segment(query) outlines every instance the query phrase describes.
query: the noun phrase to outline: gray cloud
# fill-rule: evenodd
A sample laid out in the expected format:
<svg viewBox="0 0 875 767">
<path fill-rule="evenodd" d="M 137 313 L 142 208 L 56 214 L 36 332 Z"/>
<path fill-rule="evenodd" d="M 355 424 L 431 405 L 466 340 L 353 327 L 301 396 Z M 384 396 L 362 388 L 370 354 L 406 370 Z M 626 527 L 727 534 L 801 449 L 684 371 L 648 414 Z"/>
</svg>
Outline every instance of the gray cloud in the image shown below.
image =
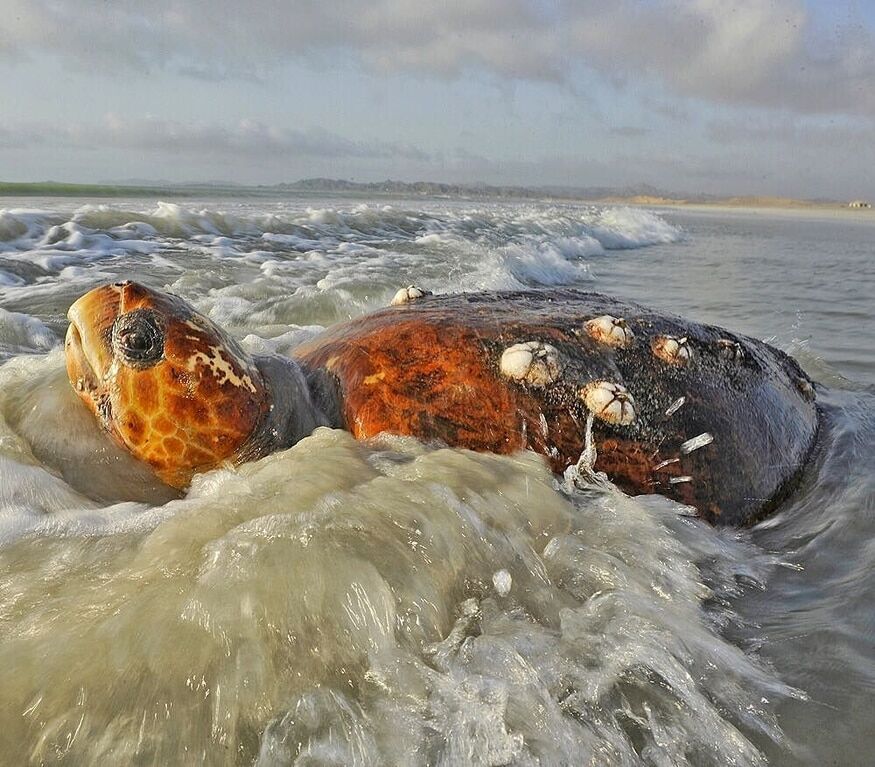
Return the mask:
<svg viewBox="0 0 875 767">
<path fill-rule="evenodd" d="M 0 147 L 23 149 L 50 142 L 60 146 L 84 150 L 128 149 L 149 152 L 206 156 L 241 155 L 265 158 L 303 157 L 334 159 L 399 159 L 424 162 L 431 158 L 430 154 L 410 144 L 377 140 L 353 140 L 321 128 L 302 130 L 280 128 L 247 119 L 232 127 L 207 124 L 192 124 L 154 118 L 128 119 L 110 115 L 99 124 L 56 127 L 45 125 L 24 125 L 13 128 L 0 128 Z"/>
<path fill-rule="evenodd" d="M 649 129 L 637 126 L 617 126 L 610 128 L 609 134 L 625 138 L 631 138 L 640 137 L 648 134 L 650 131 Z"/>
<path fill-rule="evenodd" d="M 588 66 L 619 87 L 631 80 L 656 83 L 676 95 L 725 104 L 783 108 L 801 113 L 842 113 L 875 116 L 875 41 L 872 30 L 861 21 L 830 31 L 818 28 L 801 0 L 656 0 L 646 3 L 635 0 L 558 0 L 546 5 L 535 0 L 364 0 L 249 0 L 244 10 L 237 0 L 153 0 L 148 5 L 130 0 L 110 6 L 86 0 L 0 0 L 4 28 L 0 33 L 0 52 L 19 60 L 31 50 L 38 56 L 49 50 L 90 69 L 155 71 L 162 68 L 210 80 L 232 75 L 259 78 L 274 65 L 290 59 L 315 61 L 328 65 L 342 53 L 352 53 L 366 66 L 381 72 L 417 71 L 452 78 L 474 67 L 505 78 L 560 82 L 573 88 L 576 68 Z"/>
<path fill-rule="evenodd" d="M 14 129 L 10 129 L 0 126 L 0 148 L 5 150 L 12 149 L 14 150 L 30 148 L 42 142 L 42 137 L 38 135 L 34 135 L 29 131 Z"/>
<path fill-rule="evenodd" d="M 742 120 L 738 119 L 712 120 L 706 126 L 706 135 L 714 141 L 723 144 L 775 143 L 792 146 L 797 150 L 806 149 L 845 150 L 859 156 L 863 154 L 875 154 L 875 133 L 871 124 L 864 120 L 830 120 L 792 119 L 788 117 L 760 117 Z"/>
<path fill-rule="evenodd" d="M 801 0 L 737 0 L 731 4 L 720 0 L 668 0 L 658 3 L 638 3 L 633 0 L 618 0 L 609 5 L 583 0 L 590 12 L 577 16 L 570 31 L 576 46 L 593 66 L 629 77 L 644 75 L 660 81 L 681 95 L 713 102 L 788 109 L 803 113 L 836 112 L 875 115 L 875 40 L 871 31 L 862 22 L 839 29 L 832 36 L 815 27 Z"/>
</svg>

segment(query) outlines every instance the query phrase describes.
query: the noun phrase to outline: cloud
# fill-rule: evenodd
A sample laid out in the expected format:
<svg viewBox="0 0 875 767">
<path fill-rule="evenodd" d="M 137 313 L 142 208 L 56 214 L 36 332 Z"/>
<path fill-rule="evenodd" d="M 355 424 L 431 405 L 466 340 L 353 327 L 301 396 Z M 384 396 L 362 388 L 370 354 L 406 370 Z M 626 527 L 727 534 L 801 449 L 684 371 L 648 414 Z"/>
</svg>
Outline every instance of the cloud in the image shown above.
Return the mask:
<svg viewBox="0 0 875 767">
<path fill-rule="evenodd" d="M 527 40 L 526 29 L 537 27 L 537 14 L 526 0 L 447 0 L 437 3 L 403 0 L 303 0 L 293 3 L 282 0 L 249 0 L 244 10 L 237 0 L 154 0 L 147 5 L 129 2 L 110 6 L 86 0 L 66 0 L 62 3 L 39 0 L 0 0 L 5 36 L 0 39 L 0 51 L 21 56 L 21 52 L 50 50 L 87 66 L 121 66 L 146 72 L 166 67 L 208 77 L 229 73 L 249 75 L 258 69 L 286 59 L 320 55 L 327 57 L 341 50 L 352 51 L 373 68 L 386 71 L 416 69 L 453 76 L 473 64 L 505 74 L 543 78 L 559 77 L 550 50 L 543 50 L 543 36 Z"/>
<path fill-rule="evenodd" d="M 840 27 L 832 37 L 816 26 L 801 0 L 737 0 L 731 4 L 720 0 L 696 0 L 649 3 L 622 0 L 606 5 L 587 1 L 590 12 L 578 15 L 570 30 L 576 48 L 594 66 L 617 77 L 650 76 L 678 94 L 717 103 L 787 109 L 802 113 L 838 112 L 875 115 L 875 37 L 863 23 Z"/>
<path fill-rule="evenodd" d="M 706 134 L 712 141 L 722 144 L 732 144 L 749 145 L 753 142 L 763 144 L 775 143 L 785 146 L 792 146 L 796 150 L 844 150 L 858 157 L 864 154 L 875 154 L 872 124 L 864 120 L 791 119 L 785 115 L 772 117 L 761 116 L 742 120 L 735 118 L 710 121 L 706 126 Z"/>
<path fill-rule="evenodd" d="M 30 131 L 13 129 L 8 129 L 0 126 L 0 149 L 9 150 L 26 149 L 42 143 L 42 137 L 35 135 Z"/>
<path fill-rule="evenodd" d="M 725 104 L 787 109 L 801 113 L 841 113 L 875 116 L 875 34 L 861 19 L 828 30 L 818 24 L 802 0 L 650 0 L 551 0 L 331 0 L 249 0 L 244 10 L 238 0 L 153 0 L 149 3 L 96 4 L 90 0 L 0 0 L 4 28 L 0 33 L 0 53 L 19 60 L 29 52 L 42 56 L 48 50 L 89 69 L 151 71 L 166 69 L 207 80 L 235 76 L 262 78 L 274 66 L 290 60 L 318 62 L 325 67 L 352 56 L 376 73 L 418 72 L 440 77 L 457 77 L 475 68 L 503 79 L 557 82 L 574 88 L 581 67 L 593 70 L 619 88 L 629 81 L 649 83 L 677 96 Z"/>
<path fill-rule="evenodd" d="M 630 126 L 617 126 L 610 128 L 609 133 L 613 135 L 625 138 L 634 138 L 641 137 L 649 133 L 650 129 L 638 126 Z"/>
<path fill-rule="evenodd" d="M 377 140 L 353 140 L 319 127 L 306 130 L 280 128 L 252 120 L 245 120 L 233 126 L 188 123 L 152 118 L 133 120 L 110 115 L 101 123 L 53 127 L 46 125 L 25 125 L 14 128 L 0 128 L 0 147 L 23 149 L 50 142 L 60 146 L 85 150 L 123 149 L 150 152 L 207 156 L 247 156 L 264 158 L 303 157 L 333 159 L 399 159 L 424 162 L 431 158 L 430 154 L 410 144 Z"/>
</svg>

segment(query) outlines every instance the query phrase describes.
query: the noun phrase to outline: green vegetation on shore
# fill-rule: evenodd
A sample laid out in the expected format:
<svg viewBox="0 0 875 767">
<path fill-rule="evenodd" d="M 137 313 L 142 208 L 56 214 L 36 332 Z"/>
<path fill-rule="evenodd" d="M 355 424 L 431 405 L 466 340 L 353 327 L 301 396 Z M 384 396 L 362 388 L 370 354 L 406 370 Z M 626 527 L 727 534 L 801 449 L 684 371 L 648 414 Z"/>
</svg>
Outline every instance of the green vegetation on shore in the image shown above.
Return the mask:
<svg viewBox="0 0 875 767">
<path fill-rule="evenodd" d="M 68 197 L 131 197 L 154 196 L 159 193 L 163 195 L 176 195 L 185 194 L 185 191 L 164 187 L 111 185 L 107 184 L 83 184 L 52 182 L 0 182 L 0 196 Z"/>
</svg>

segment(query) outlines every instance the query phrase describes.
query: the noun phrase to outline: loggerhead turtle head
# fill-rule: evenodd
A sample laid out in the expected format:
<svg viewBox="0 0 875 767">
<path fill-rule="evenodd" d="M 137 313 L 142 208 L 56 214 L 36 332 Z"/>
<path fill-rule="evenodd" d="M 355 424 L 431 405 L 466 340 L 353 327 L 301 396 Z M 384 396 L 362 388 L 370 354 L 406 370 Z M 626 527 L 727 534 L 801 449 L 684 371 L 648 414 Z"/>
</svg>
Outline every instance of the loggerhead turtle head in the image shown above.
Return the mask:
<svg viewBox="0 0 875 767">
<path fill-rule="evenodd" d="M 244 452 L 248 441 L 271 410 L 270 390 L 254 361 L 224 332 L 180 298 L 128 281 L 104 285 L 80 297 L 68 310 L 70 322 L 65 345 L 67 373 L 77 394 L 118 442 L 138 458 L 150 464 L 158 476 L 168 484 L 183 489 L 193 474 L 235 459 Z"/>
</svg>

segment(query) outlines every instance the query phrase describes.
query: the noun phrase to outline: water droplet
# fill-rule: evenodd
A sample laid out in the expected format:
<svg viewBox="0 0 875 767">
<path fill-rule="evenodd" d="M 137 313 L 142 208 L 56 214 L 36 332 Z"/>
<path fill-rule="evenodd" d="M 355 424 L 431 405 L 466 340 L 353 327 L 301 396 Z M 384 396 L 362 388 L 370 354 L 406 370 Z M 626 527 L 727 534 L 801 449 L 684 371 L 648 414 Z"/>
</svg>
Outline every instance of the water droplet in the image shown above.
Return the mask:
<svg viewBox="0 0 875 767">
<path fill-rule="evenodd" d="M 503 569 L 494 573 L 492 579 L 496 592 L 502 597 L 507 596 L 511 589 L 512 585 L 512 578 L 510 574 L 507 570 Z"/>
</svg>

